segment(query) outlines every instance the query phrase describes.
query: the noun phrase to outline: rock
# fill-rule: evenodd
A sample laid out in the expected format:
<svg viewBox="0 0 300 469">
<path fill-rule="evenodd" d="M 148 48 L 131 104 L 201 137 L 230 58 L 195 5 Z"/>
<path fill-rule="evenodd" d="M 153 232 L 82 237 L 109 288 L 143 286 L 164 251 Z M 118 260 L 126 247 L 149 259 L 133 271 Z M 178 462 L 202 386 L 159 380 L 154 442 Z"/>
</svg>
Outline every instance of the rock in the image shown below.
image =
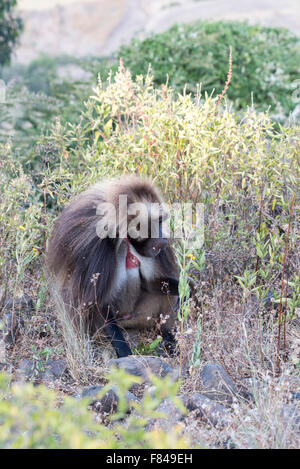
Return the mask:
<svg viewBox="0 0 300 469">
<path fill-rule="evenodd" d="M 115 366 L 118 368 L 122 368 L 128 373 L 135 376 L 142 377 L 145 382 L 150 382 L 149 377 L 149 372 L 159 377 L 164 377 L 169 374 L 175 379 L 179 378 L 178 377 L 178 372 L 165 363 L 164 361 L 157 357 L 134 355 L 129 356 L 116 359 L 109 360 L 108 364 L 109 368 Z"/>
<path fill-rule="evenodd" d="M 199 393 L 194 393 L 191 395 L 184 395 L 178 396 L 188 412 L 197 411 L 196 417 L 202 421 L 216 427 L 222 427 L 227 426 L 231 419 L 229 410 L 224 406 Z M 171 400 L 167 399 L 160 404 L 156 410 L 156 412 L 160 412 L 165 414 L 166 418 L 159 418 L 151 419 L 147 427 L 147 430 L 160 429 L 167 431 L 179 424 L 182 424 L 184 429 L 184 419 L 187 415 L 180 410 Z"/>
<path fill-rule="evenodd" d="M 290 425 L 293 429 L 294 431 L 299 432 L 300 432 L 300 412 L 299 408 L 295 405 L 291 404 L 284 404 L 281 411 L 281 416 L 283 420 L 285 425 Z"/>
<path fill-rule="evenodd" d="M 20 361 L 18 369 L 16 371 L 15 376 L 16 380 L 20 380 L 22 381 L 26 380 L 31 381 L 39 381 L 39 374 L 41 373 L 37 368 L 37 361 L 25 359 Z"/>
<path fill-rule="evenodd" d="M 0 366 L 6 364 L 6 346 L 5 342 L 3 338 L 0 338 Z"/>
<path fill-rule="evenodd" d="M 10 312 L 13 310 L 25 314 L 31 313 L 34 309 L 34 305 L 33 301 L 29 295 L 25 294 L 23 296 L 14 298 L 11 297 L 7 299 L 3 302 L 3 310 L 6 312 Z"/>
<path fill-rule="evenodd" d="M 291 401 L 299 401 L 300 399 L 300 392 L 292 392 L 291 395 Z"/>
<path fill-rule="evenodd" d="M 166 415 L 166 417 L 155 418 L 151 418 L 146 428 L 146 431 L 156 430 L 160 429 L 166 432 L 170 431 L 170 429 L 180 424 L 184 417 L 184 415 L 172 401 L 168 399 L 166 399 L 157 407 L 156 412 L 160 412 Z"/>
<path fill-rule="evenodd" d="M 26 294 L 21 297 L 13 299 L 14 298 L 9 298 L 3 302 L 3 306 L 2 306 L 4 313 L 1 318 L 0 323 L 0 333 L 4 340 L 5 344 L 10 345 L 15 343 L 17 337 L 20 332 L 24 326 L 24 317 L 33 311 L 34 307 L 32 299 Z"/>
<path fill-rule="evenodd" d="M 103 397 L 98 399 L 97 394 L 105 387 L 100 385 L 94 385 L 87 388 L 83 389 L 81 393 L 75 397 L 83 399 L 82 398 L 90 397 L 91 399 L 90 404 L 95 411 L 99 412 L 103 412 L 109 414 L 116 412 L 117 410 L 119 399 L 116 388 L 113 388 L 106 393 Z M 128 391 L 127 390 L 126 396 L 126 400 L 129 405 L 133 402 L 139 402 L 138 398 Z"/>
<path fill-rule="evenodd" d="M 300 392 L 300 376 L 292 375 L 287 375 L 283 376 L 278 379 L 278 383 L 286 389 L 291 392 L 298 393 Z"/>
<path fill-rule="evenodd" d="M 37 384 L 42 382 L 46 384 L 53 381 L 57 380 L 61 378 L 65 372 L 67 368 L 67 363 L 63 360 L 48 360 L 45 364 L 38 362 L 34 360 L 28 360 L 24 359 L 19 363 L 19 367 L 16 372 L 16 378 L 21 380 L 25 380 L 32 381 Z"/>
<path fill-rule="evenodd" d="M 264 382 L 262 381 L 260 381 L 256 378 L 250 377 L 246 377 L 248 378 L 243 378 L 241 381 L 242 386 L 244 386 L 247 390 L 252 392 L 263 387 L 264 386 Z"/>
<path fill-rule="evenodd" d="M 74 396 L 76 398 L 81 398 L 81 399 L 89 397 L 94 397 L 105 387 L 102 385 L 92 385 L 85 388 L 79 393 Z"/>
<path fill-rule="evenodd" d="M 231 404 L 233 401 L 233 396 L 239 394 L 232 379 L 226 372 L 223 367 L 218 364 L 206 364 L 200 374 L 201 379 L 203 384 L 203 388 L 200 392 L 210 399 L 214 399 L 220 402 L 225 402 Z"/>
<path fill-rule="evenodd" d="M 11 345 L 15 343 L 17 337 L 24 326 L 24 320 L 18 311 L 14 313 L 6 313 L 2 315 L 0 322 L 0 333 L 3 340 L 6 345 Z"/>
<path fill-rule="evenodd" d="M 160 412 L 166 414 L 168 421 L 171 425 L 174 425 L 183 418 L 184 413 L 169 399 L 166 399 L 160 404 L 156 410 L 156 412 Z"/>
<path fill-rule="evenodd" d="M 44 366 L 44 370 L 42 373 L 42 381 L 44 382 L 50 380 L 50 381 L 54 379 L 56 380 L 61 378 L 67 369 L 67 365 L 66 361 L 60 359 L 58 360 L 48 360 Z"/>
<path fill-rule="evenodd" d="M 198 410 L 198 416 L 201 420 L 214 426 L 224 426 L 228 424 L 230 420 L 230 414 L 227 408 L 204 395 L 196 392 L 189 396 L 183 396 L 182 399 L 185 405 L 189 411 Z"/>
<path fill-rule="evenodd" d="M 250 402 L 254 402 L 255 400 L 253 393 L 245 386 L 242 384 L 238 384 L 237 387 L 238 396 L 242 398 L 245 401 Z"/>
</svg>

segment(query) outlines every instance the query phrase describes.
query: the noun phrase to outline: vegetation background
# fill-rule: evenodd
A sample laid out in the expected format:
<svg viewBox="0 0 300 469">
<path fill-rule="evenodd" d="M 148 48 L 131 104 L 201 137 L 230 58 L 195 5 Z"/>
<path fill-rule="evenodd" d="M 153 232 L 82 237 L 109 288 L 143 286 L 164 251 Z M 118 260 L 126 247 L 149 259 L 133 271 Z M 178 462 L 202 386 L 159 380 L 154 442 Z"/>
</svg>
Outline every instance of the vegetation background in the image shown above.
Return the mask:
<svg viewBox="0 0 300 469">
<path fill-rule="evenodd" d="M 28 61 L 17 60 L 11 52 L 21 31 L 18 11 L 7 12 L 16 2 L 7 0 L 0 14 L 1 105 L 0 110 L 0 289 L 2 330 L 0 344 L 1 381 L 0 424 L 0 446 L 8 448 L 162 448 L 208 447 L 263 448 L 299 448 L 300 334 L 299 316 L 300 302 L 299 183 L 300 135 L 300 39 L 290 30 L 235 21 L 201 21 L 175 25 L 160 34 L 142 34 L 110 53 L 97 54 L 58 55 L 44 54 Z M 50 292 L 51 288 L 43 268 L 47 240 L 57 214 L 72 197 L 99 179 L 131 172 L 152 178 L 170 202 L 183 201 L 202 202 L 205 207 L 205 241 L 202 250 L 192 251 L 183 242 L 175 246 L 181 270 L 181 305 L 178 315 L 179 357 L 164 359 L 181 374 L 181 381 L 151 378 L 156 398 L 146 392 L 130 414 L 125 395 L 137 379 L 122 371 L 106 374 L 110 352 L 109 343 L 99 346 L 71 330 Z M 165 428 L 158 418 L 157 410 L 167 397 L 180 409 L 179 395 L 202 392 L 201 370 L 211 362 L 222 365 L 240 391 L 226 408 L 230 418 L 220 427 L 212 425 L 196 413 L 190 413 Z M 118 388 L 119 407 L 116 416 L 108 416 L 87 408 L 89 400 L 77 401 L 72 396 L 85 386 L 104 384 L 103 394 L 113 387 Z M 180 8 L 202 11 L 203 2 L 156 2 L 152 9 L 166 21 Z M 135 352 L 146 355 L 159 353 L 157 332 L 139 337 Z M 65 363 L 65 371 L 62 377 L 48 381 L 41 377 L 47 365 Z M 144 2 L 128 2 L 120 30 Z M 196 296 L 184 301 L 188 274 L 196 281 Z M 21 383 L 25 378 L 35 384 L 42 381 L 47 387 Z M 117 42 L 116 31 L 110 31 L 110 39 Z M 158 425 L 149 428 L 149 422 L 156 419 Z"/>
</svg>

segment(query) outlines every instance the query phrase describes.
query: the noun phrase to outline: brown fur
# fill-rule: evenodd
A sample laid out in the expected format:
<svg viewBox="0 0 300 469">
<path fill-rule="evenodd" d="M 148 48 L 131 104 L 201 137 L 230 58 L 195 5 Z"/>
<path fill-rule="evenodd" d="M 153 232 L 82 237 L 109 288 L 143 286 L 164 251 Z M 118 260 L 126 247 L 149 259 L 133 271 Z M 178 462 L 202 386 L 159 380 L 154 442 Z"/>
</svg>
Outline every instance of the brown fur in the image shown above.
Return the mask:
<svg viewBox="0 0 300 469">
<path fill-rule="evenodd" d="M 113 239 L 108 238 L 100 239 L 95 231 L 101 216 L 96 211 L 108 202 L 112 203 L 118 211 L 119 195 L 127 195 L 128 204 L 139 202 L 161 203 L 161 196 L 151 183 L 136 177 L 124 177 L 124 178 L 103 182 L 92 187 L 75 198 L 68 207 L 63 210 L 56 223 L 49 244 L 47 256 L 47 267 L 56 279 L 71 315 L 75 320 L 77 313 L 86 319 L 87 326 L 93 331 L 103 328 L 107 321 L 119 324 L 119 326 L 141 328 L 154 327 L 161 315 L 168 315 L 169 319 L 164 327 L 169 330 L 174 322 L 177 297 L 162 294 L 160 280 L 166 278 L 178 278 L 178 270 L 172 250 L 169 246 L 161 251 L 155 258 L 141 257 L 140 267 L 129 271 L 124 268 L 127 249 L 126 241 L 118 238 L 121 220 L 117 220 L 117 237 Z M 122 212 L 121 217 L 128 216 Z"/>
</svg>

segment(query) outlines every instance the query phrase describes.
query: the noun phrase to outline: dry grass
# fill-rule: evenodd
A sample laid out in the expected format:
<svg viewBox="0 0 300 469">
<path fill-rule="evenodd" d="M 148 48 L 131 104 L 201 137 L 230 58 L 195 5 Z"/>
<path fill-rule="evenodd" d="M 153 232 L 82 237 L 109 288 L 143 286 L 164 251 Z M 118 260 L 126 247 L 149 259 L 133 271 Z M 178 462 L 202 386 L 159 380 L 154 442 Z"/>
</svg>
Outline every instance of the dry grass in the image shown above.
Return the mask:
<svg viewBox="0 0 300 469">
<path fill-rule="evenodd" d="M 22 357 L 45 361 L 45 351 L 51 350 L 51 358 L 63 358 L 68 362 L 69 374 L 64 383 L 66 390 L 88 384 L 97 384 L 103 380 L 105 365 L 111 353 L 111 347 L 104 339 L 97 343 L 86 337 L 82 327 L 75 330 L 52 284 L 54 302 L 50 300 L 46 282 L 41 280 L 43 245 L 56 213 L 73 195 L 98 179 L 139 169 L 140 173 L 153 178 L 169 200 L 205 200 L 205 225 L 204 262 L 187 269 L 186 258 L 182 263 L 184 273 L 192 275 L 196 283 L 196 297 L 191 301 L 189 315 L 178 327 L 178 342 L 181 346 L 180 356 L 166 359 L 173 368 L 181 368 L 183 381 L 181 393 L 203 390 L 200 375 L 201 367 L 210 362 L 221 364 L 243 394 L 231 408 L 231 419 L 226 428 L 219 429 L 207 426 L 193 413 L 186 418 L 186 430 L 192 434 L 192 439 L 198 446 L 258 448 L 299 448 L 294 422 L 284 417 L 281 409 L 291 400 L 286 378 L 293 375 L 297 382 L 295 389 L 299 391 L 300 336 L 298 323 L 300 258 L 298 221 L 299 203 L 297 178 L 299 151 L 299 129 L 295 127 L 279 135 L 274 131 L 267 117 L 248 111 L 241 124 L 227 109 L 217 113 L 214 101 L 208 100 L 196 106 L 190 96 L 183 96 L 177 101 L 172 100 L 172 90 L 153 90 L 149 76 L 143 81 L 132 82 L 129 74 L 121 70 L 107 89 L 97 89 L 95 98 L 89 102 L 82 126 L 72 130 L 57 124 L 51 137 L 51 145 L 59 155 L 66 155 L 43 175 L 42 187 L 53 207 L 45 212 L 38 202 L 42 193 L 36 191 L 33 204 L 34 184 L 12 162 L 8 147 L 3 149 L 8 152 L 0 179 L 3 195 L 1 199 L 1 232 L 0 273 L 4 290 L 13 295 L 20 290 L 29 294 L 36 303 L 36 309 L 26 322 L 25 329 L 8 355 L 9 364 L 16 368 Z M 282 353 L 285 341 L 281 341 L 282 349 L 278 350 L 278 318 L 280 309 L 286 319 L 286 353 Z M 156 338 L 157 330 L 139 337 L 146 345 Z M 102 129 L 95 129 L 95 120 L 105 123 L 105 138 L 101 139 Z M 294 214 L 289 224 L 290 202 L 296 192 Z M 282 287 L 283 264 L 289 285 Z M 282 375 L 278 377 L 277 359 L 279 355 Z M 250 403 L 245 399 L 246 391 L 254 396 Z M 290 223 L 289 248 L 286 242 Z M 96 130 L 91 140 L 91 128 Z M 92 142 L 85 148 L 84 141 Z M 249 377 L 254 384 L 249 386 Z"/>
<path fill-rule="evenodd" d="M 180 340 L 181 329 L 178 324 L 178 342 L 182 342 L 182 374 L 183 382 L 181 393 L 201 392 L 202 384 L 200 377 L 201 368 L 208 362 L 221 364 L 234 381 L 238 389 L 252 393 L 253 398 L 250 402 L 243 397 L 238 398 L 231 407 L 231 419 L 226 427 L 216 428 L 202 422 L 197 416 L 197 412 L 190 413 L 184 420 L 185 432 L 191 437 L 191 443 L 201 447 L 218 448 L 299 448 L 299 436 L 296 423 L 292 416 L 288 417 L 291 391 L 299 391 L 300 377 L 291 358 L 295 353 L 295 347 L 299 347 L 300 329 L 297 320 L 287 324 L 289 332 L 287 346 L 290 356 L 286 363 L 282 363 L 282 373 L 279 378 L 274 367 L 276 353 L 277 339 L 276 335 L 278 308 L 268 309 L 254 297 L 249 297 L 243 304 L 239 286 L 231 279 L 218 279 L 214 282 L 203 273 L 197 280 L 197 295 L 190 303 L 191 313 L 183 329 L 183 341 Z M 54 351 L 52 358 L 64 358 L 68 364 L 68 374 L 53 386 L 61 394 L 73 394 L 79 387 L 103 382 L 105 364 L 112 355 L 111 345 L 104 338 L 102 343 L 94 343 L 82 330 L 76 331 L 55 289 L 51 296 L 56 300 L 47 302 L 47 315 L 34 314 L 26 323 L 24 332 L 10 352 L 10 362 L 17 367 L 20 360 L 24 358 L 32 358 L 34 345 L 36 354 L 48 348 Z M 155 331 L 129 335 L 130 345 L 137 345 L 138 340 L 149 344 L 156 336 Z M 194 347 L 200 338 L 201 366 L 194 369 L 191 365 Z M 179 368 L 179 356 L 165 358 L 172 367 Z M 197 323 L 200 316 L 201 326 L 200 335 Z M 286 417 L 282 414 L 285 407 Z"/>
<path fill-rule="evenodd" d="M 278 378 L 276 371 L 278 308 L 267 309 L 254 298 L 250 298 L 242 305 L 238 285 L 228 280 L 212 287 L 208 281 L 200 280 L 198 298 L 192 302 L 190 316 L 184 332 L 183 348 L 184 368 L 184 383 L 181 390 L 184 394 L 196 391 L 201 392 L 202 384 L 200 376 L 201 368 L 207 363 L 216 363 L 221 364 L 234 381 L 241 394 L 231 406 L 231 421 L 225 428 L 217 429 L 201 423 L 191 414 L 186 422 L 193 442 L 203 447 L 240 448 L 299 448 L 299 424 L 291 414 L 295 406 L 300 410 L 299 403 L 290 404 L 291 396 L 290 391 L 300 391 L 300 377 L 295 364 L 290 359 L 296 346 L 299 358 L 300 328 L 296 320 L 288 325 L 290 331 L 288 345 L 289 360 L 281 363 L 282 373 Z M 201 367 L 193 368 L 191 362 L 193 349 L 200 336 L 201 346 Z M 199 336 L 196 319 L 201 316 L 201 332 Z M 250 400 L 245 398 L 249 393 L 253 396 Z"/>
<path fill-rule="evenodd" d="M 97 381 L 103 380 L 103 376 L 105 367 L 105 356 L 100 355 L 94 340 L 87 332 L 82 320 L 76 327 L 72 320 L 58 291 L 55 287 L 55 282 L 52 283 L 51 293 L 55 303 L 55 309 L 64 342 L 65 354 L 65 358 L 67 362 L 70 375 L 77 383 L 88 385 L 93 384 Z M 79 319 L 82 316 L 78 315 Z"/>
</svg>

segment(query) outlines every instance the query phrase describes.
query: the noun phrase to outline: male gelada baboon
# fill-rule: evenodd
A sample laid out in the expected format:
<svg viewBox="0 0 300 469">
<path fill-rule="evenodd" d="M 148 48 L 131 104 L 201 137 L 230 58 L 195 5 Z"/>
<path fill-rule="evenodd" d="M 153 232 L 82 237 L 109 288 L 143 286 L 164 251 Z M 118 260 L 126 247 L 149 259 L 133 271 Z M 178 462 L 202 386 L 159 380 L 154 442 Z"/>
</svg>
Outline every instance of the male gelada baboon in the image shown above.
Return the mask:
<svg viewBox="0 0 300 469">
<path fill-rule="evenodd" d="M 131 350 L 122 333 L 122 328 L 153 328 L 161 321 L 160 331 L 164 342 L 170 349 L 174 339 L 171 332 L 176 314 L 176 307 L 178 299 L 178 270 L 172 249 L 162 231 L 162 224 L 166 215 L 160 195 L 152 183 L 133 176 L 129 176 L 97 184 L 81 194 L 66 207 L 57 220 L 49 245 L 47 256 L 47 266 L 56 279 L 67 310 L 76 323 L 81 318 L 91 334 L 104 332 L 111 341 L 118 357 L 130 355 Z M 162 316 L 165 320 L 159 321 Z"/>
</svg>

